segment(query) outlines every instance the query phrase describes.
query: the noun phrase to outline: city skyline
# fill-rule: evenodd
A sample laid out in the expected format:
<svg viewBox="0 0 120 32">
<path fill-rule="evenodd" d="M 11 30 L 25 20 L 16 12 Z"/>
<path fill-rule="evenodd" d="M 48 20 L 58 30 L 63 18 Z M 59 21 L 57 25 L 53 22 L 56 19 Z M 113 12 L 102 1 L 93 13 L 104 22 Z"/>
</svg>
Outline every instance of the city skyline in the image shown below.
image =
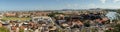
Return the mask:
<svg viewBox="0 0 120 32">
<path fill-rule="evenodd" d="M 66 9 L 84 9 L 97 8 L 102 8 L 115 9 L 119 9 L 120 7 L 119 3 L 120 5 L 120 0 L 0 0 L 0 10 L 53 10 Z"/>
</svg>

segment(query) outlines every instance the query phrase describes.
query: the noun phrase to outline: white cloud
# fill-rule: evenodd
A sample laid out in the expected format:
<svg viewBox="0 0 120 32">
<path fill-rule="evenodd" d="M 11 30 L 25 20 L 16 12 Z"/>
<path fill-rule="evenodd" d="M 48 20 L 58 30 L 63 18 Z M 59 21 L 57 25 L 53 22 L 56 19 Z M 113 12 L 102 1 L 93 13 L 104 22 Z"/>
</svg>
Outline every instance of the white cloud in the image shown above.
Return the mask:
<svg viewBox="0 0 120 32">
<path fill-rule="evenodd" d="M 101 5 L 97 5 L 93 3 L 90 4 L 89 3 L 87 7 L 90 8 L 104 8 L 108 6 Z"/>
<path fill-rule="evenodd" d="M 102 3 L 106 3 L 107 0 L 100 0 Z M 113 0 L 114 3 L 119 2 L 120 0 Z"/>
<path fill-rule="evenodd" d="M 119 2 L 120 0 L 113 0 L 114 3 Z"/>
<path fill-rule="evenodd" d="M 105 0 L 99 0 L 103 3 L 105 3 L 107 1 Z"/>
</svg>

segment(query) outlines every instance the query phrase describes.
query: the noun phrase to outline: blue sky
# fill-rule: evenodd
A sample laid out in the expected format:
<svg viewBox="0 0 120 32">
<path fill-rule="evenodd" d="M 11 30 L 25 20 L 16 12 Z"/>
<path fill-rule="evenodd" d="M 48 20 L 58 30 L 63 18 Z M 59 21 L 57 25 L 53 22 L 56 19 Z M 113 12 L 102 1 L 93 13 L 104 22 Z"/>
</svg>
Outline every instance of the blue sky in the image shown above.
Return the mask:
<svg viewBox="0 0 120 32">
<path fill-rule="evenodd" d="M 50 10 L 63 9 L 83 9 L 96 8 L 108 8 L 115 9 L 120 8 L 120 0 L 0 0 L 0 10 Z"/>
</svg>

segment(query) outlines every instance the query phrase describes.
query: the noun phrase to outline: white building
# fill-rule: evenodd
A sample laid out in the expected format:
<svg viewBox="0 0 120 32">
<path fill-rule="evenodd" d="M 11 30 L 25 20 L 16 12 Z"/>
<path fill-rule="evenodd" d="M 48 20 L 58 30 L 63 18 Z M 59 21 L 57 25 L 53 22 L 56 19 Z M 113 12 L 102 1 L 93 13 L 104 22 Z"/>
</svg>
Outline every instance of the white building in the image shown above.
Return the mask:
<svg viewBox="0 0 120 32">
<path fill-rule="evenodd" d="M 54 25 L 52 18 L 47 16 L 41 16 L 39 17 L 32 17 L 32 19 L 34 22 L 41 21 L 46 21 L 48 23 L 53 23 Z"/>
</svg>

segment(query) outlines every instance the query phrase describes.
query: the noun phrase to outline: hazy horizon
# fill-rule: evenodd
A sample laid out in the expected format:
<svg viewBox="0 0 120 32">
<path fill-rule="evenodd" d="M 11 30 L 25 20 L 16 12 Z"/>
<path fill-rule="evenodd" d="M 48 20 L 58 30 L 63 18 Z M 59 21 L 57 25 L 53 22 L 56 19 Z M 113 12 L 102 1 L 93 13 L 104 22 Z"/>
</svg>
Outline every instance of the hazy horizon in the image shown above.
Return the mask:
<svg viewBox="0 0 120 32">
<path fill-rule="evenodd" d="M 120 7 L 120 0 L 0 0 L 0 11 L 4 10 L 2 11 L 7 10 L 5 11 L 10 10 L 54 10 L 67 9 L 84 9 L 97 8 L 110 9 L 119 9 Z"/>
</svg>

